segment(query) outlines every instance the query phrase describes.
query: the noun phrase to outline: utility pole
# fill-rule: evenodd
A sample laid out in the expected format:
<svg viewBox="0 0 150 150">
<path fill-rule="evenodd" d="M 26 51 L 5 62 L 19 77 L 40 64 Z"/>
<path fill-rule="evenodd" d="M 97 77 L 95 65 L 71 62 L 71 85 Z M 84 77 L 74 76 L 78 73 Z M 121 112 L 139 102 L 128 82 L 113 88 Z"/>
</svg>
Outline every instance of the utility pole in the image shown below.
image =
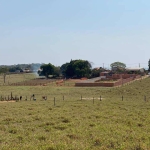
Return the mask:
<svg viewBox="0 0 150 150">
<path fill-rule="evenodd" d="M 149 66 L 148 71 L 150 71 L 150 58 L 148 62 L 148 68 Z"/>
<path fill-rule="evenodd" d="M 140 67 L 140 62 L 139 64 L 139 69 Z"/>
<path fill-rule="evenodd" d="M 104 62 L 103 64 L 103 70 L 104 68 Z"/>
</svg>

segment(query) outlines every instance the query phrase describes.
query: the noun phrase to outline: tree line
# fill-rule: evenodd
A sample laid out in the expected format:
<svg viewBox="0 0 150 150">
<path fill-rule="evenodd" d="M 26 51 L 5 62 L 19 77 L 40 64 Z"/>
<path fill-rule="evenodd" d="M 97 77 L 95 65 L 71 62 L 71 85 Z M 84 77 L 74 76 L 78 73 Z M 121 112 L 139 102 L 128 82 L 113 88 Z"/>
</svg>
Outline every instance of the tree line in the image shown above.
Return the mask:
<svg viewBox="0 0 150 150">
<path fill-rule="evenodd" d="M 66 63 L 61 66 L 54 66 L 53 64 L 49 63 L 50 64 L 45 64 L 41 65 L 40 70 L 38 70 L 39 77 L 40 76 L 46 76 L 48 79 L 51 75 L 51 77 L 58 77 L 63 76 L 65 78 L 81 78 L 85 77 L 88 78 L 97 77 L 101 74 L 99 73 L 105 70 L 101 67 L 92 69 L 92 66 L 90 62 L 86 60 L 83 60 L 79 59 L 77 60 L 71 60 L 71 61 Z"/>
<path fill-rule="evenodd" d="M 95 68 L 93 70 L 92 65 L 88 60 L 76 59 L 78 60 L 72 60 L 60 66 L 56 66 L 50 63 L 46 64 L 33 63 L 31 64 L 21 64 L 9 66 L 0 66 L 0 71 L 1 75 L 3 73 L 5 79 L 6 74 L 9 72 L 14 72 L 18 70 L 21 72 L 25 69 L 28 69 L 32 71 L 30 72 L 34 72 L 36 71 L 39 75 L 40 76 L 44 76 L 47 78 L 55 78 L 59 77 L 64 78 L 84 78 L 82 77 L 90 78 L 99 77 L 101 72 L 105 71 L 105 69 L 101 67 Z M 123 72 L 126 66 L 124 63 L 120 62 L 115 62 L 110 65 L 112 69 L 113 68 L 118 68 L 114 71 L 117 72 Z"/>
</svg>

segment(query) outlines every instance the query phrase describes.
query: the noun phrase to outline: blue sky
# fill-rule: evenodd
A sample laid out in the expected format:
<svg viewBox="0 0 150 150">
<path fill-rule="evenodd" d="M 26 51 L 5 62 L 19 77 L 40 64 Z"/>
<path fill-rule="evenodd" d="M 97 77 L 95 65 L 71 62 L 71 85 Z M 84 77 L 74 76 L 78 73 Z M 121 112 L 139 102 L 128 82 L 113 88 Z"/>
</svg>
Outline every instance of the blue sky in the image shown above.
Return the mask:
<svg viewBox="0 0 150 150">
<path fill-rule="evenodd" d="M 0 65 L 5 65 L 25 63 L 51 63 L 58 66 L 70 61 L 72 59 L 84 59 L 93 62 L 93 67 L 103 66 L 108 67 L 112 62 L 119 61 L 124 62 L 129 67 L 137 67 L 139 64 L 143 67 L 147 67 L 147 63 L 150 57 L 150 21 L 149 17 L 150 11 L 150 0 L 92 0 L 38 0 L 0 0 Z"/>
</svg>

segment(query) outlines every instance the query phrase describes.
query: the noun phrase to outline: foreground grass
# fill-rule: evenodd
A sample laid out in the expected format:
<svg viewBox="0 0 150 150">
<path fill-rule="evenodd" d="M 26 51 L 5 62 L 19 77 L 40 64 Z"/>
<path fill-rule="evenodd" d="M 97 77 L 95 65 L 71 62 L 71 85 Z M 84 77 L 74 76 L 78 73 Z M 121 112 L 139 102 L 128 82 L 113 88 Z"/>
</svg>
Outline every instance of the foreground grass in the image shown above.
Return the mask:
<svg viewBox="0 0 150 150">
<path fill-rule="evenodd" d="M 114 100 L 110 102 L 109 100 L 97 101 L 93 104 L 89 100 L 79 101 L 72 99 L 69 101 L 58 101 L 54 107 L 53 101 L 39 101 L 35 102 L 31 101 L 26 102 L 6 103 L 0 104 L 1 113 L 0 122 L 0 135 L 1 149 L 59 149 L 57 150 L 64 149 L 145 149 L 150 148 L 149 133 L 150 129 L 149 128 L 150 116 L 149 118 L 150 105 L 141 101 L 122 101 Z"/>
<path fill-rule="evenodd" d="M 44 87 L 39 86 L 35 87 L 5 87 L 1 87 L 0 95 L 7 95 L 13 92 L 13 95 L 23 95 L 23 97 L 32 95 L 34 93 L 36 97 L 37 101 L 23 101 L 25 100 L 13 103 L 7 102 L 8 103 L 0 102 L 1 117 L 0 118 L 0 149 L 5 150 L 13 149 L 16 150 L 20 149 L 59 150 L 92 150 L 90 149 L 99 150 L 107 150 L 111 149 L 126 150 L 145 150 L 150 149 L 150 137 L 149 135 L 150 131 L 149 126 L 150 118 L 149 114 L 150 110 L 149 94 L 150 90 L 150 78 L 147 79 L 140 81 L 118 88 L 87 88 L 65 87 L 54 87 L 50 86 Z M 41 98 L 42 95 L 47 95 L 48 99 L 44 102 Z M 98 99 L 101 94 L 102 98 L 102 102 Z M 81 95 L 86 99 L 81 100 Z M 146 101 L 142 98 L 146 95 Z M 65 96 L 65 100 L 62 99 L 63 95 Z M 54 104 L 54 96 L 55 98 L 55 107 Z M 122 102 L 122 94 L 124 98 Z M 93 103 L 93 97 L 95 98 Z"/>
</svg>

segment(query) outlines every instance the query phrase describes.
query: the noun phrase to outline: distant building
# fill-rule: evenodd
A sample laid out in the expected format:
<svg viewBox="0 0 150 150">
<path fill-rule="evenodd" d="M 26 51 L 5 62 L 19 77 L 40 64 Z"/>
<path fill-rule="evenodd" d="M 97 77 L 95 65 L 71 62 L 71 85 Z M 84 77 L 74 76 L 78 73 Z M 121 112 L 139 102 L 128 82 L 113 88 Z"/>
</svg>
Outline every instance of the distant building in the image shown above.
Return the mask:
<svg viewBox="0 0 150 150">
<path fill-rule="evenodd" d="M 145 71 L 145 69 L 140 67 L 135 67 L 133 68 L 125 68 L 126 71 L 134 73 L 139 72 L 144 73 Z"/>
<path fill-rule="evenodd" d="M 30 73 L 32 71 L 27 68 L 26 67 L 23 71 L 23 72 L 28 73 Z"/>
</svg>

